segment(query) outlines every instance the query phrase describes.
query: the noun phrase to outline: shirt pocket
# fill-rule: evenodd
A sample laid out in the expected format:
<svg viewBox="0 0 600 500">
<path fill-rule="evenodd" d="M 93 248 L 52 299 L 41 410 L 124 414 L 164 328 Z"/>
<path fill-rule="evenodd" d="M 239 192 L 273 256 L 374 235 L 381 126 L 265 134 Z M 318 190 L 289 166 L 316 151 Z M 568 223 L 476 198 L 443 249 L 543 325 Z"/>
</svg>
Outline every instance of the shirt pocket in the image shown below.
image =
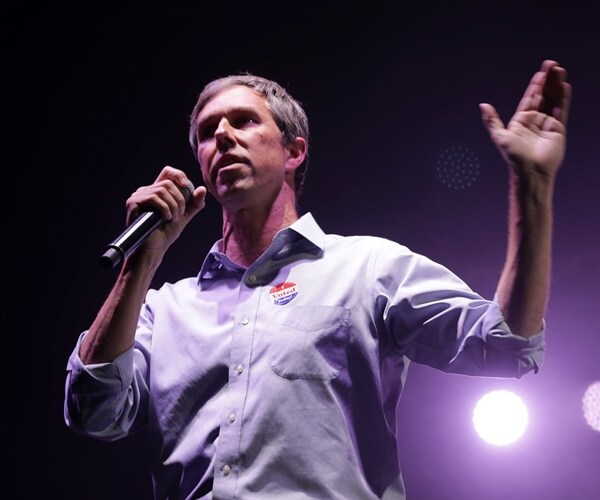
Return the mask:
<svg viewBox="0 0 600 500">
<path fill-rule="evenodd" d="M 337 377 L 346 364 L 346 348 L 348 340 L 348 331 L 350 324 L 350 310 L 339 306 L 295 306 L 279 311 L 274 318 L 274 325 L 269 336 L 269 350 L 272 370 L 279 376 L 290 379 L 330 380 Z"/>
</svg>

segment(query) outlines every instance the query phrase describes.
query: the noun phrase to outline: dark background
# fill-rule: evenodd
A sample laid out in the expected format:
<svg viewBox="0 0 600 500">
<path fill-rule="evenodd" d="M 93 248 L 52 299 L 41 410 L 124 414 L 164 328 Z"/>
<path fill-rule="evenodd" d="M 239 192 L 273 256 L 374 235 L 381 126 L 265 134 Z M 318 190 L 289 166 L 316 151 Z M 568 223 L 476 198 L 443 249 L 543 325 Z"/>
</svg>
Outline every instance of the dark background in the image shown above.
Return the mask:
<svg viewBox="0 0 600 500">
<path fill-rule="evenodd" d="M 184 169 L 196 185 L 202 180 L 187 141 L 188 115 L 203 84 L 215 77 L 247 70 L 277 80 L 304 104 L 311 121 L 311 163 L 301 210 L 313 213 L 325 231 L 346 234 L 373 234 L 392 238 L 449 266 L 485 296 L 492 297 L 503 262 L 506 226 L 506 170 L 480 121 L 478 102 L 494 103 L 504 120 L 509 119 L 530 77 L 548 57 L 566 66 L 574 88 L 567 154 L 557 184 L 553 288 L 547 317 L 548 347 L 543 369 L 520 380 L 480 379 L 443 374 L 413 364 L 401 405 L 400 427 L 401 458 L 409 500 L 600 499 L 600 434 L 587 426 L 580 405 L 586 386 L 600 379 L 600 330 L 596 314 L 600 305 L 599 90 L 600 13 L 597 2 L 358 2 L 254 2 L 93 3 L 0 1 L 3 96 L 4 299 L 3 385 L 4 483 L 14 498 L 101 499 L 149 499 L 150 489 L 143 435 L 108 445 L 73 434 L 63 425 L 62 402 L 66 361 L 79 333 L 88 326 L 110 288 L 115 272 L 102 269 L 97 261 L 105 246 L 123 229 L 126 197 L 140 185 L 150 183 L 166 163 Z M 527 403 L 531 419 L 525 436 L 513 446 L 500 448 L 487 445 L 476 436 L 469 418 L 479 396 L 497 387 L 516 391 Z M 169 252 L 155 282 L 196 274 L 208 248 L 220 235 L 220 210 L 212 199 Z"/>
</svg>

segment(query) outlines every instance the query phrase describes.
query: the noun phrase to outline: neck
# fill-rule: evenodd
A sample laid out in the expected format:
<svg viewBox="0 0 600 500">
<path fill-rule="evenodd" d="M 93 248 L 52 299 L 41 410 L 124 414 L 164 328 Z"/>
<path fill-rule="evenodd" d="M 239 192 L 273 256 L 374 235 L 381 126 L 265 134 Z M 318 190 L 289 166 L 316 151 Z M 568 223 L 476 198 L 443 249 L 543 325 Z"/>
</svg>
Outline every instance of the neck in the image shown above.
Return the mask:
<svg viewBox="0 0 600 500">
<path fill-rule="evenodd" d="M 244 266 L 249 266 L 256 261 L 269 246 L 277 232 L 290 225 L 298 219 L 295 203 L 295 195 L 288 189 L 283 189 L 273 203 L 267 206 L 250 207 L 229 211 L 224 206 L 223 211 L 223 244 L 222 251 L 233 261 Z"/>
</svg>

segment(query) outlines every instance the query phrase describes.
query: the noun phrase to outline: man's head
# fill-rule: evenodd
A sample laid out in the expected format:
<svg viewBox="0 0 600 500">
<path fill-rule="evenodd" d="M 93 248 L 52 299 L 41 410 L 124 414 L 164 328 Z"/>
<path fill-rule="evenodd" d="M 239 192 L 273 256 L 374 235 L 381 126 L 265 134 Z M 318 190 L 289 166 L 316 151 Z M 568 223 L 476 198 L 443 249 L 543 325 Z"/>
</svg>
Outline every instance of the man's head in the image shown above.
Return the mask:
<svg viewBox="0 0 600 500">
<path fill-rule="evenodd" d="M 281 137 L 283 145 L 289 145 L 298 137 L 305 139 L 308 150 L 309 128 L 307 116 L 300 103 L 296 100 L 278 83 L 259 76 L 247 74 L 232 75 L 213 80 L 206 85 L 199 96 L 190 117 L 190 123 L 189 140 L 195 155 L 197 154 L 198 140 L 197 120 L 200 113 L 209 101 L 215 96 L 224 90 L 234 86 L 246 86 L 265 98 L 269 109 L 276 124 L 281 132 Z M 308 164 L 308 152 L 304 161 L 296 170 L 294 181 L 296 197 L 301 194 Z"/>
</svg>

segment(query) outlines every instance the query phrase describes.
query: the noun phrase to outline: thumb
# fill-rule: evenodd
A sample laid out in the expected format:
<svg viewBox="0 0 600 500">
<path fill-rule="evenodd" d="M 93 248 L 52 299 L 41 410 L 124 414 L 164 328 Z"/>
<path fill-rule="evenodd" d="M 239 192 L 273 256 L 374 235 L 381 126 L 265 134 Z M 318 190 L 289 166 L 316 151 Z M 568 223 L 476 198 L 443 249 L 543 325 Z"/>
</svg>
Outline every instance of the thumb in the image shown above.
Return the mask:
<svg viewBox="0 0 600 500">
<path fill-rule="evenodd" d="M 205 186 L 198 186 L 194 191 L 186 212 L 191 216 L 195 215 L 204 208 L 206 201 L 207 190 Z"/>
<path fill-rule="evenodd" d="M 479 107 L 481 114 L 482 121 L 484 125 L 488 130 L 491 133 L 499 129 L 504 129 L 505 127 L 496 110 L 493 106 L 487 103 L 480 103 Z"/>
<path fill-rule="evenodd" d="M 200 186 L 194 190 L 191 198 L 186 205 L 185 211 L 182 215 L 182 223 L 184 228 L 205 206 L 206 198 L 207 191 L 205 186 Z"/>
</svg>

